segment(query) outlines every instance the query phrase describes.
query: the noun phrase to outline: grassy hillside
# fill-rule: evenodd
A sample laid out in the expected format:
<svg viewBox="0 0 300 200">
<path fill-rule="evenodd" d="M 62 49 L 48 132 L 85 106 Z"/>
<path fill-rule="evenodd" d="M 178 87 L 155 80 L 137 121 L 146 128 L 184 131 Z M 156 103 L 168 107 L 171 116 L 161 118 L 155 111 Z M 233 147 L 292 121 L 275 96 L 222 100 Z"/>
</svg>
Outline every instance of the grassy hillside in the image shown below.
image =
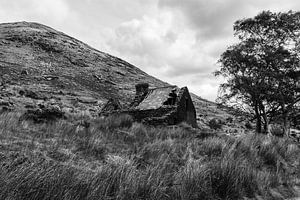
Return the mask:
<svg viewBox="0 0 300 200">
<path fill-rule="evenodd" d="M 142 82 L 149 83 L 150 87 L 158 87 L 170 85 L 144 72 L 137 67 L 121 59 L 97 50 L 82 42 L 76 39 L 42 24 L 25 22 L 17 22 L 15 23 L 6 23 L 0 24 L 0 113 L 2 109 L 19 111 L 28 109 L 37 108 L 39 104 L 55 106 L 64 111 L 76 113 L 87 111 L 96 116 L 108 99 L 115 98 L 119 100 L 124 104 L 128 104 L 134 99 L 135 89 L 135 84 Z M 207 127 L 209 120 L 216 117 L 224 120 L 229 117 L 235 118 L 235 115 L 230 114 L 227 110 L 219 107 L 214 103 L 203 99 L 195 95 L 191 95 L 197 112 L 197 120 L 200 127 Z M 231 124 L 231 127 L 239 128 L 244 125 L 237 120 L 235 124 Z"/>
<path fill-rule="evenodd" d="M 97 50 L 78 40 L 63 33 L 42 24 L 25 22 L 17 22 L 15 23 L 6 23 L 0 24 L 0 88 L 2 85 L 0 96 L 0 100 L 11 102 L 14 107 L 19 109 L 25 106 L 33 106 L 39 103 L 49 103 L 74 110 L 74 112 L 88 110 L 92 113 L 97 113 L 103 103 L 110 98 L 118 98 L 122 103 L 126 103 L 134 98 L 135 88 L 135 84 L 141 82 L 147 82 L 153 87 L 164 86 L 168 84 L 151 76 L 127 62 L 121 59 Z"/>
<path fill-rule="evenodd" d="M 103 118 L 92 118 L 86 115 L 72 115 L 66 120 L 61 120 L 37 125 L 29 121 L 20 120 L 20 112 L 5 112 L 0 117 L 0 199 L 129 199 L 260 199 L 284 199 L 293 197 L 298 195 L 300 172 L 300 149 L 298 145 L 287 138 L 280 138 L 249 134 L 244 137 L 231 137 L 224 135 L 217 136 L 197 129 L 193 129 L 185 124 L 175 127 L 148 127 L 142 124 L 133 123 L 131 117 L 126 115 Z"/>
</svg>

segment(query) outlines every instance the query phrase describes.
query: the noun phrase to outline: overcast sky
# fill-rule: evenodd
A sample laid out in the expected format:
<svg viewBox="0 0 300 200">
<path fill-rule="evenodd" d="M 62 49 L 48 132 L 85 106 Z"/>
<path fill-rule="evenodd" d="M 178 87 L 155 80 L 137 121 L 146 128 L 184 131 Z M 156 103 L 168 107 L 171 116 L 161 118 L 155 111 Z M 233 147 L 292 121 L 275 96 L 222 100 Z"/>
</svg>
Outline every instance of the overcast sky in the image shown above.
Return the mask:
<svg viewBox="0 0 300 200">
<path fill-rule="evenodd" d="M 193 92 L 206 99 L 215 100 L 217 95 L 218 87 L 222 80 L 217 80 L 212 74 L 218 67 L 217 61 L 220 55 L 234 40 L 232 26 L 235 21 L 247 17 L 252 17 L 264 10 L 277 11 L 300 10 L 300 0 L 294 0 L 166 0 L 0 0 L 0 22 L 30 21 L 45 24 L 76 38 L 92 46 L 97 49 L 119 57 L 133 64 L 148 73 L 164 81 L 181 86 L 187 86 Z"/>
</svg>

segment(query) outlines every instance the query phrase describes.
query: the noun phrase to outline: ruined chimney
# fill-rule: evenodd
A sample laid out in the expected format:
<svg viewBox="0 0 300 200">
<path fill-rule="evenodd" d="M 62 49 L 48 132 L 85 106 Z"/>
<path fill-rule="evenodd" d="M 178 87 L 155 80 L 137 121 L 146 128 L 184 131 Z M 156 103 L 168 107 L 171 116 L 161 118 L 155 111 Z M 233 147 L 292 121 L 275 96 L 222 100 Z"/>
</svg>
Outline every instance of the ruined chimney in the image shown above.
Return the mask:
<svg viewBox="0 0 300 200">
<path fill-rule="evenodd" d="M 136 91 L 135 97 L 132 103 L 131 102 L 131 107 L 135 107 L 135 106 L 139 105 L 140 102 L 143 101 L 148 92 L 149 86 L 149 84 L 147 83 L 140 83 L 135 85 Z"/>
<path fill-rule="evenodd" d="M 148 93 L 149 84 L 147 83 L 140 83 L 135 85 L 136 91 L 136 96 L 143 96 Z"/>
</svg>

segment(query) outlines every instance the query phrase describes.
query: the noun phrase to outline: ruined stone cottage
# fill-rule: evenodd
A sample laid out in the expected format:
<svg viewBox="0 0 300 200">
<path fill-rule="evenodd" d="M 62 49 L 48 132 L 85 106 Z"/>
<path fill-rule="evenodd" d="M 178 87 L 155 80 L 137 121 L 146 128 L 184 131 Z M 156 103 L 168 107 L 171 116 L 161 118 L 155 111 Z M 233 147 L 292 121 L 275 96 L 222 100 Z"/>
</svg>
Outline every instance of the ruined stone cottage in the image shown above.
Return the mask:
<svg viewBox="0 0 300 200">
<path fill-rule="evenodd" d="M 190 95 L 187 87 L 179 88 L 176 86 L 170 86 L 154 88 L 149 88 L 149 84 L 146 83 L 136 84 L 136 92 L 135 96 L 133 100 L 128 108 L 122 108 L 119 102 L 114 99 L 109 100 L 100 113 L 105 115 L 110 114 L 125 113 L 130 115 L 135 119 L 133 120 L 152 125 L 174 125 L 183 122 L 187 123 L 194 127 L 197 127 L 196 118 L 196 112 Z"/>
</svg>

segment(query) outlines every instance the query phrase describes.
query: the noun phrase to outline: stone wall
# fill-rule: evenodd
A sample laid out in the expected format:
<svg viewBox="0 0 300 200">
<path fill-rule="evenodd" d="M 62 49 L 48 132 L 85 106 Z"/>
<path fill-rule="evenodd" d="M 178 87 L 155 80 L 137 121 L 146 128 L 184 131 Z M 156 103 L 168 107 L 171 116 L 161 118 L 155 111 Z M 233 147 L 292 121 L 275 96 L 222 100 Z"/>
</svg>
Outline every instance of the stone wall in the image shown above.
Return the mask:
<svg viewBox="0 0 300 200">
<path fill-rule="evenodd" d="M 157 109 L 139 110 L 125 110 L 117 112 L 131 115 L 135 121 L 139 122 L 143 122 L 147 124 L 154 125 L 159 125 L 158 121 L 159 122 L 161 122 L 163 124 L 169 124 L 169 115 L 176 111 L 176 107 L 174 106 L 165 106 L 167 107 L 162 107 Z M 151 122 L 152 120 L 153 122 L 153 123 Z"/>
<path fill-rule="evenodd" d="M 130 105 L 130 107 L 134 107 L 138 105 L 139 105 L 140 102 L 142 102 L 148 93 L 149 89 L 149 85 L 150 84 L 146 83 L 135 84 L 136 92 L 135 97 L 133 101 Z"/>
<path fill-rule="evenodd" d="M 196 111 L 191 98 L 188 90 L 187 87 L 181 88 L 178 95 L 177 110 L 176 114 L 177 118 L 177 122 L 180 122 L 184 121 L 193 126 L 193 127 L 197 127 L 196 116 Z"/>
<path fill-rule="evenodd" d="M 188 89 L 185 87 L 180 89 L 175 105 L 163 105 L 155 109 L 134 109 L 120 110 L 107 113 L 101 113 L 102 115 L 117 114 L 128 114 L 132 116 L 135 121 L 145 123 L 151 125 L 174 125 L 182 122 L 186 122 L 192 126 L 197 128 L 196 115 L 196 111 L 189 93 Z"/>
</svg>

